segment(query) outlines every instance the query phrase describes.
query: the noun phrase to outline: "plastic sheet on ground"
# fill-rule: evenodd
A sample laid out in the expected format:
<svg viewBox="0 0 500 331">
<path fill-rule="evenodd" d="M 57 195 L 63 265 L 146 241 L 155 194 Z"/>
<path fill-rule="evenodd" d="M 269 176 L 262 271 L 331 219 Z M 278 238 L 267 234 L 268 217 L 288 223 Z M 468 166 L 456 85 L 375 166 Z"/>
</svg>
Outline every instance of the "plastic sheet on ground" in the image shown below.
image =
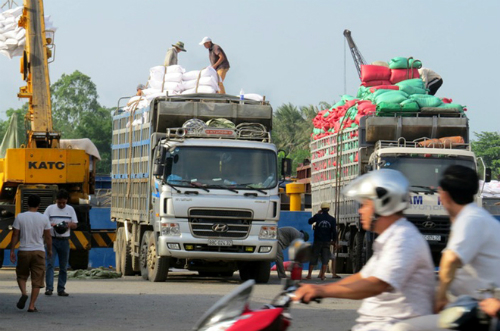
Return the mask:
<svg viewBox="0 0 500 331">
<path fill-rule="evenodd" d="M 76 270 L 67 272 L 68 278 L 79 279 L 106 279 L 121 278 L 122 274 L 111 269 L 107 269 L 103 267 L 99 267 L 99 268 L 87 270 Z"/>
</svg>

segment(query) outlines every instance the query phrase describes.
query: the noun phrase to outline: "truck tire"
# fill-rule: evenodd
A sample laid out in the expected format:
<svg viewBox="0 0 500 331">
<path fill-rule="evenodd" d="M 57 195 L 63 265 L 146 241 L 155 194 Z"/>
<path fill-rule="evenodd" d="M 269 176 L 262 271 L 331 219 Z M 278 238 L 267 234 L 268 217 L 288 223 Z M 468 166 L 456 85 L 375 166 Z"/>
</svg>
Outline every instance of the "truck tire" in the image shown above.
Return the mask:
<svg viewBox="0 0 500 331">
<path fill-rule="evenodd" d="M 356 232 L 353 242 L 352 247 L 350 254 L 350 257 L 352 265 L 352 273 L 356 273 L 360 271 L 364 263 L 363 258 L 363 253 L 364 232 Z"/>
<path fill-rule="evenodd" d="M 117 232 L 117 239 L 120 252 L 118 257 L 120 261 L 120 268 L 119 272 L 121 272 L 123 276 L 131 276 L 135 274 L 132 268 L 132 261 L 130 241 L 126 241 L 125 230 L 122 226 Z M 120 241 L 118 241 L 118 238 L 120 238 Z"/>
<path fill-rule="evenodd" d="M 140 269 L 141 275 L 144 280 L 148 280 L 148 253 L 149 239 L 152 233 L 151 231 L 145 231 L 142 237 L 140 249 L 140 254 L 139 259 Z"/>
<path fill-rule="evenodd" d="M 88 269 L 89 259 L 89 251 L 87 250 L 70 250 L 69 260 L 69 264 L 73 270 L 81 269 L 86 270 Z"/>
<path fill-rule="evenodd" d="M 253 270 L 254 272 L 254 277 L 252 277 L 256 282 L 261 284 L 268 283 L 270 276 L 270 270 L 271 266 L 269 261 L 260 261 L 255 263 L 255 266 Z"/>
<path fill-rule="evenodd" d="M 115 257 L 115 268 L 116 272 L 122 273 L 121 260 L 121 244 L 123 231 L 120 230 L 123 228 L 118 228 L 120 229 L 117 229 L 114 245 Z"/>
<path fill-rule="evenodd" d="M 148 240 L 147 266 L 148 270 L 148 279 L 153 282 L 164 282 L 168 275 L 169 264 L 170 258 L 166 257 L 161 257 L 157 256 L 156 241 L 155 235 L 152 232 Z"/>
<path fill-rule="evenodd" d="M 270 276 L 270 261 L 250 261 L 248 262 L 239 262 L 238 267 L 241 281 L 245 281 L 250 279 L 254 279 L 258 283 L 268 283 Z"/>
</svg>

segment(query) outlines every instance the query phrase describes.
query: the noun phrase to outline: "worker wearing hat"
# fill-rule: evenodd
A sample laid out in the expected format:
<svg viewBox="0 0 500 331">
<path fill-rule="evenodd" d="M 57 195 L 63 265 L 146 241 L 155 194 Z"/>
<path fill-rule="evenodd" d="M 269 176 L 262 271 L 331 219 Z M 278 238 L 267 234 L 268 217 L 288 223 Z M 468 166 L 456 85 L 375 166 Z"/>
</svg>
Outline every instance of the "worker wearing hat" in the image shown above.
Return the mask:
<svg viewBox="0 0 500 331">
<path fill-rule="evenodd" d="M 217 72 L 220 78 L 219 82 L 220 94 L 226 94 L 223 82 L 228 71 L 230 67 L 226 54 L 220 46 L 212 42 L 211 38 L 205 36 L 199 44 L 204 46 L 205 48 L 209 50 L 209 58 L 211 65 Z"/>
<path fill-rule="evenodd" d="M 146 87 L 144 86 L 146 85 L 140 84 L 139 83 L 136 89 L 137 91 L 136 95 L 138 96 L 142 96 L 143 95 L 143 91 Z"/>
<path fill-rule="evenodd" d="M 173 47 L 168 49 L 164 62 L 164 66 L 178 65 L 178 53 L 182 51 L 185 52 L 187 51 L 184 48 L 184 43 L 180 41 L 176 42 L 178 43 L 172 45 Z"/>
<path fill-rule="evenodd" d="M 324 201 L 321 205 L 321 210 L 311 218 L 309 219 L 308 223 L 313 225 L 314 229 L 314 235 L 313 250 L 309 266 L 309 271 L 306 280 L 311 278 L 312 271 L 317 264 L 320 257 L 322 265 L 318 278 L 324 280 L 328 263 L 332 256 L 330 250 L 330 246 L 336 246 L 337 239 L 336 224 L 336 219 L 327 213 L 330 209 L 330 203 Z M 334 267 L 336 263 L 332 263 L 332 270 L 333 278 L 340 278 L 336 273 Z"/>
</svg>

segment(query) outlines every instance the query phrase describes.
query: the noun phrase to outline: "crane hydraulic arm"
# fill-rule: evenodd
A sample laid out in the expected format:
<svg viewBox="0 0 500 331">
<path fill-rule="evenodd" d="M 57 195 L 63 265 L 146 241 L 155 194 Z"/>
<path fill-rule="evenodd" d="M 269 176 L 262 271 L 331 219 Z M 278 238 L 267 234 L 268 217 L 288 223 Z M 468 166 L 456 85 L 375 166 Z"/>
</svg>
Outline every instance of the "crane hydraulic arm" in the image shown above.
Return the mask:
<svg viewBox="0 0 500 331">
<path fill-rule="evenodd" d="M 28 131 L 27 148 L 58 148 L 59 144 L 60 134 L 53 130 L 52 121 L 50 91 L 50 83 L 48 67 L 48 60 L 52 54 L 50 46 L 53 46 L 53 38 L 47 38 L 46 33 L 42 0 L 24 0 L 24 7 L 23 14 L 19 22 L 19 26 L 24 27 L 26 31 L 26 44 L 24 53 L 21 59 L 21 72 L 27 85 L 21 88 L 18 97 L 29 99 L 29 109 L 26 117 L 31 123 L 31 127 Z"/>
<path fill-rule="evenodd" d="M 356 67 L 358 72 L 359 77 L 361 78 L 361 65 L 367 64 L 366 63 L 366 62 L 356 45 L 354 41 L 351 36 L 351 31 L 347 29 L 343 31 L 343 34 L 347 41 Z"/>
</svg>

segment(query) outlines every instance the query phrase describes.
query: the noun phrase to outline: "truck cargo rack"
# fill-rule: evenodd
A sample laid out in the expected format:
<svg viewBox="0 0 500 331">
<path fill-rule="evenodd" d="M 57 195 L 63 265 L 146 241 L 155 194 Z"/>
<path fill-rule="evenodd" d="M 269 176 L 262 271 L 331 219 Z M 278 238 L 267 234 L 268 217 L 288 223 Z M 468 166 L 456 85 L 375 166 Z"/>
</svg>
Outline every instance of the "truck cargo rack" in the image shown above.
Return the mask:
<svg viewBox="0 0 500 331">
<path fill-rule="evenodd" d="M 376 143 L 375 148 L 376 150 L 399 147 L 404 148 L 413 148 L 420 149 L 425 148 L 440 149 L 444 149 L 457 150 L 455 149 L 471 150 L 470 144 L 466 143 L 452 143 L 447 146 L 445 144 L 431 143 L 426 146 L 421 145 L 421 143 L 431 139 L 425 138 L 417 139 L 412 141 L 408 141 L 403 138 L 396 140 L 381 140 Z"/>
<path fill-rule="evenodd" d="M 208 138 L 217 139 L 253 140 L 265 142 L 271 142 L 271 136 L 269 132 L 267 132 L 263 126 L 254 122 L 255 128 L 248 126 L 253 123 L 249 123 L 241 128 L 208 127 L 194 128 L 167 128 L 166 137 L 170 140 L 174 139 L 182 141 L 187 138 L 199 138 L 204 139 Z"/>
</svg>

